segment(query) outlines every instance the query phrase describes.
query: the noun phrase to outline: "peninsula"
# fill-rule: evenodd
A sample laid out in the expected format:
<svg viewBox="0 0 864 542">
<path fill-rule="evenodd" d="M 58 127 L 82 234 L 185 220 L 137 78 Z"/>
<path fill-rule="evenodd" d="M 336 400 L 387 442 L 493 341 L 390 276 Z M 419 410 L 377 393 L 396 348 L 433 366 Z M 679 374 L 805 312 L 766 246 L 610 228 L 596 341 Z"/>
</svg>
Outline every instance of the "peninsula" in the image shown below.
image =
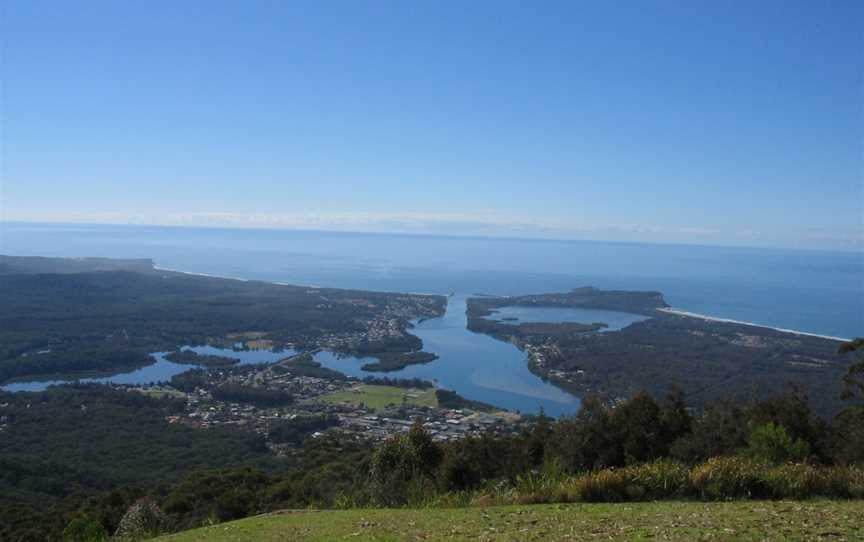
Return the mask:
<svg viewBox="0 0 864 542">
<path fill-rule="evenodd" d="M 791 384 L 803 387 L 810 397 L 815 411 L 827 417 L 842 409 L 838 385 L 849 361 L 837 352 L 839 339 L 672 311 L 660 292 L 606 291 L 585 286 L 568 292 L 508 297 L 475 297 L 468 300 L 468 329 L 512 343 L 527 353 L 528 369 L 564 390 L 582 397 L 596 394 L 613 404 L 644 390 L 661 397 L 674 385 L 685 393 L 689 403 L 697 407 L 730 395 L 761 396 L 779 392 Z M 493 311 L 510 306 L 598 309 L 624 312 L 649 317 L 618 330 L 606 332 L 604 322 L 518 323 L 488 319 Z"/>
</svg>

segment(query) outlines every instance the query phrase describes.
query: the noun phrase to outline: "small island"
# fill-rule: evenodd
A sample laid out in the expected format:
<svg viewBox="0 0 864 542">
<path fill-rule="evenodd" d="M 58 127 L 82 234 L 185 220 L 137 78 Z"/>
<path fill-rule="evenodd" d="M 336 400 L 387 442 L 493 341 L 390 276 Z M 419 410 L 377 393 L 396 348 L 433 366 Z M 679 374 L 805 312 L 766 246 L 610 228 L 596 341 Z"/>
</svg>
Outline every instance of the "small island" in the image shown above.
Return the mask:
<svg viewBox="0 0 864 542">
<path fill-rule="evenodd" d="M 192 350 L 181 350 L 171 352 L 165 355 L 165 359 L 174 363 L 182 364 L 197 365 L 207 367 L 213 367 L 228 366 L 236 364 L 241 361 L 237 358 L 215 355 L 208 355 L 200 354 Z"/>
<path fill-rule="evenodd" d="M 375 354 L 374 357 L 378 359 L 378 362 L 363 364 L 362 369 L 369 372 L 387 372 L 400 370 L 410 365 L 429 363 L 439 358 L 436 354 L 422 351 L 413 351 L 409 352 L 384 352 Z"/>
</svg>

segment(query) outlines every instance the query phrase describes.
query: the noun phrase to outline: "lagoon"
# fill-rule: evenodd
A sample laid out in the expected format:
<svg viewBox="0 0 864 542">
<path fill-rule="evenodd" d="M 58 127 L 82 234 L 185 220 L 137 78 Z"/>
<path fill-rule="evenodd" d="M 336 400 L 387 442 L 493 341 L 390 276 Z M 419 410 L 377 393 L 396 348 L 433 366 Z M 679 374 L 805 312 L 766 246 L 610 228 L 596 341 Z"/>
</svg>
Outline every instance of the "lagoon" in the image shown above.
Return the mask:
<svg viewBox="0 0 864 542">
<path fill-rule="evenodd" d="M 160 382 L 167 382 L 174 376 L 197 366 L 194 365 L 173 363 L 164 357 L 170 352 L 155 352 L 150 355 L 155 359 L 155 363 L 130 371 L 106 376 L 86 378 L 38 380 L 15 382 L 0 386 L 2 390 L 11 392 L 24 391 L 34 392 L 41 391 L 52 385 L 57 385 L 71 382 L 92 383 L 108 383 L 124 385 L 137 385 Z M 224 348 L 220 348 L 213 346 L 185 346 L 180 350 L 191 350 L 203 355 L 215 355 L 240 359 L 240 364 L 261 363 L 269 363 L 297 353 L 293 350 L 288 349 L 277 352 L 266 350 L 248 350 Z"/>
<path fill-rule="evenodd" d="M 506 306 L 497 309 L 485 318 L 515 325 L 522 323 L 580 323 L 584 324 L 601 323 L 608 325 L 599 332 L 618 331 L 634 323 L 648 319 L 648 316 L 616 311 L 597 309 L 550 307 L 516 306 Z"/>
</svg>

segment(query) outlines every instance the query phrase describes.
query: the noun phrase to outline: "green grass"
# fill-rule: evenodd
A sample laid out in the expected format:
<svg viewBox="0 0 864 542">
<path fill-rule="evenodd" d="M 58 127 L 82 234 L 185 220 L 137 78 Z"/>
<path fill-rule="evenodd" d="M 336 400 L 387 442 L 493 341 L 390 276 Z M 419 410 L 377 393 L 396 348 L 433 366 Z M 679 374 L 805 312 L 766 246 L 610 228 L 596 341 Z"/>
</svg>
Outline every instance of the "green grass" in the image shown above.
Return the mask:
<svg viewBox="0 0 864 542">
<path fill-rule="evenodd" d="M 311 541 L 349 540 L 398 541 L 485 540 L 489 541 L 580 540 L 864 540 L 864 501 L 822 501 L 799 502 L 777 501 L 744 501 L 721 503 L 679 502 L 618 504 L 580 504 L 457 508 L 453 509 L 378 509 L 314 511 L 290 511 L 265 515 L 176 534 L 157 539 L 164 542 Z"/>
<path fill-rule="evenodd" d="M 427 406 L 437 406 L 437 400 L 434 388 L 424 389 L 409 389 L 390 386 L 360 384 L 348 390 L 336 392 L 320 397 L 319 400 L 337 404 L 341 403 L 360 404 L 377 411 L 382 410 L 389 405 L 401 405 L 404 397 L 407 404 Z"/>
</svg>

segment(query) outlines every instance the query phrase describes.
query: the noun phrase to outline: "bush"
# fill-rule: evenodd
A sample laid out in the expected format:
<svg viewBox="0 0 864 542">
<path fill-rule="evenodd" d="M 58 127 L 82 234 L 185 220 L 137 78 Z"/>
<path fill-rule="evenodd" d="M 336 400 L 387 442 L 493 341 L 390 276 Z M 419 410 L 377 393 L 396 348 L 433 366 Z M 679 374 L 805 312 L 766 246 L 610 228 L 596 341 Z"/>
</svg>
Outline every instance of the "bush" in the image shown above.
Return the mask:
<svg viewBox="0 0 864 542">
<path fill-rule="evenodd" d="M 260 512 L 264 509 L 263 497 L 268 494 L 267 490 L 270 480 L 264 472 L 249 468 L 233 470 L 209 471 L 195 473 L 173 488 L 163 501 L 164 510 L 171 518 L 175 527 L 182 529 L 195 527 L 211 522 L 227 521 L 237 519 Z"/>
<path fill-rule="evenodd" d="M 511 504 L 515 502 L 517 495 L 516 489 L 509 483 L 505 480 L 489 481 L 484 488 L 476 493 L 472 498 L 470 502 L 471 506 L 477 506 L 484 507 Z"/>
<path fill-rule="evenodd" d="M 864 468 L 856 467 L 852 467 L 845 469 L 847 473 L 845 477 L 848 482 L 849 497 L 857 499 L 864 499 Z"/>
<path fill-rule="evenodd" d="M 769 422 L 755 428 L 751 433 L 748 442 L 748 447 L 742 450 L 742 454 L 757 461 L 765 462 L 776 465 L 788 462 L 802 462 L 808 457 L 810 451 L 809 444 L 801 439 L 792 439 L 783 426 Z"/>
<path fill-rule="evenodd" d="M 858 406 L 847 408 L 836 416 L 832 422 L 829 435 L 829 444 L 832 458 L 834 463 L 840 465 L 856 465 L 864 466 L 864 407 Z"/>
<path fill-rule="evenodd" d="M 747 458 L 739 457 L 715 457 L 703 464 L 695 467 L 690 472 L 690 484 L 696 495 L 705 500 L 727 500 L 739 498 L 759 497 L 765 495 L 764 480 L 765 465 Z"/>
<path fill-rule="evenodd" d="M 558 469 L 551 465 L 542 471 L 530 471 L 523 475 L 519 475 L 516 480 L 515 489 L 516 496 L 514 503 L 519 504 L 536 504 L 558 502 L 567 502 L 572 500 L 565 484 L 566 479 Z"/>
<path fill-rule="evenodd" d="M 407 434 L 390 438 L 376 450 L 372 458 L 370 472 L 370 489 L 374 501 L 380 506 L 398 506 L 406 504 L 421 504 L 436 492 L 434 473 L 442 461 L 443 453 L 418 420 Z"/>
<path fill-rule="evenodd" d="M 805 464 L 787 464 L 770 469 L 765 472 L 763 480 L 769 496 L 778 499 L 801 499 L 817 495 L 825 495 L 833 492 L 829 482 L 828 469 L 821 469 Z"/>
<path fill-rule="evenodd" d="M 153 499 L 148 497 L 143 497 L 134 503 L 127 511 L 121 520 L 114 538 L 118 540 L 136 540 L 155 537 L 163 533 L 166 529 L 167 519 L 165 515 Z"/>
<path fill-rule="evenodd" d="M 834 467 L 822 469 L 819 490 L 821 495 L 830 497 L 860 499 L 864 498 L 864 469 L 857 467 Z"/>
<path fill-rule="evenodd" d="M 617 502 L 627 499 L 627 481 L 624 471 L 611 468 L 585 474 L 574 479 L 572 483 L 573 494 L 576 499 L 589 502 Z"/>
<path fill-rule="evenodd" d="M 636 489 L 631 489 L 630 493 L 636 492 L 641 494 L 640 498 L 649 500 L 680 497 L 687 494 L 689 486 L 689 472 L 685 466 L 677 462 L 666 460 L 660 460 L 653 462 L 626 468 L 626 474 L 629 478 L 629 485 Z"/>
<path fill-rule="evenodd" d="M 864 498 L 864 470 L 846 467 L 819 467 L 803 464 L 788 464 L 768 469 L 764 475 L 764 481 L 770 497 L 780 499 L 802 499 L 819 496 L 833 498 Z"/>
<path fill-rule="evenodd" d="M 621 469 L 606 469 L 585 474 L 574 479 L 572 485 L 572 498 L 592 502 L 610 502 L 648 500 L 681 497 L 687 495 L 689 484 L 688 470 L 683 464 L 666 460 L 659 460 L 654 462 L 631 466 Z"/>
<path fill-rule="evenodd" d="M 107 533 L 100 523 L 92 519 L 84 517 L 76 517 L 67 525 L 62 534 L 64 542 L 100 542 L 105 541 L 109 538 Z"/>
</svg>

